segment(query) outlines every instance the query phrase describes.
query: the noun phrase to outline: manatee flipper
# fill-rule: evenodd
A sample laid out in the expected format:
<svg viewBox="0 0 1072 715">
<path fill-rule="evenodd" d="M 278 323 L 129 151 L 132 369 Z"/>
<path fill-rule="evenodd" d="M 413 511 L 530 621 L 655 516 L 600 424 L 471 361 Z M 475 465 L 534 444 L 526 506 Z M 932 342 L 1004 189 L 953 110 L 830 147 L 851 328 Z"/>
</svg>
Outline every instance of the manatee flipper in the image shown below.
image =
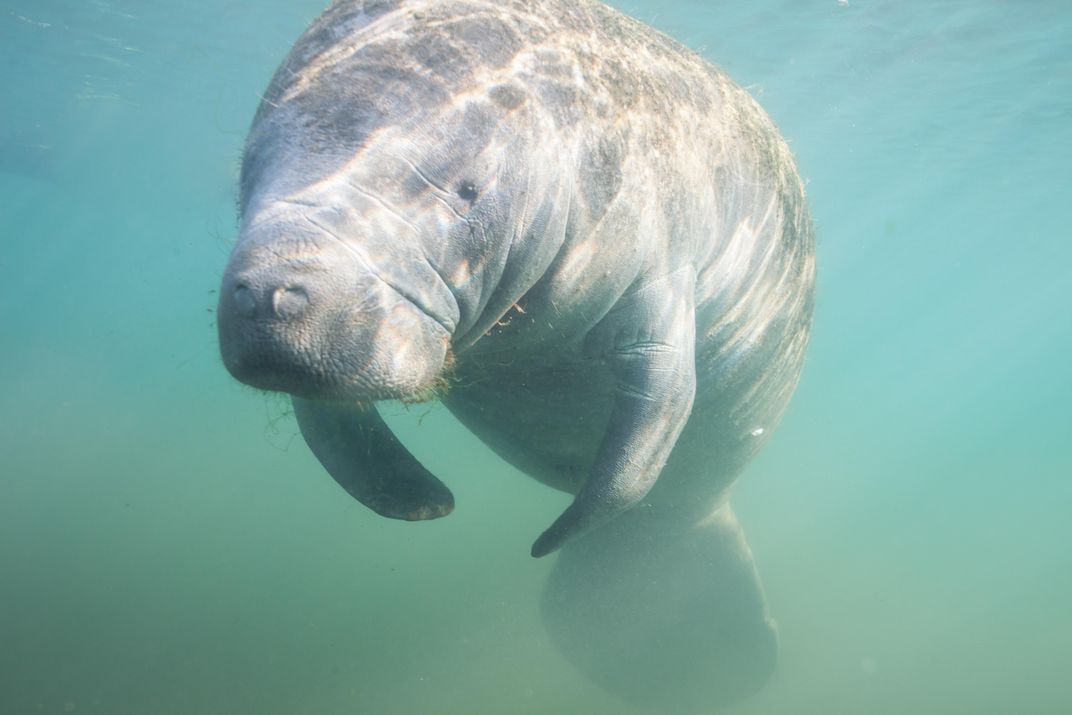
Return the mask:
<svg viewBox="0 0 1072 715">
<path fill-rule="evenodd" d="M 568 509 L 536 540 L 531 553 L 536 558 L 548 554 L 572 538 L 607 521 L 637 504 L 653 486 L 690 414 L 695 394 L 695 311 L 693 299 L 694 275 L 690 267 L 648 284 L 618 302 L 587 339 L 587 349 L 604 358 L 615 379 L 616 387 L 610 418 L 589 474 Z"/>
<path fill-rule="evenodd" d="M 377 513 L 386 517 L 411 521 L 432 519 L 448 515 L 454 508 L 453 496 L 449 489 L 418 462 L 401 443 L 384 422 L 373 406 L 366 409 L 346 404 L 316 402 L 292 397 L 295 414 L 305 441 L 326 470 L 350 495 Z"/>
<path fill-rule="evenodd" d="M 700 524 L 682 524 L 679 515 L 654 508 L 636 508 L 563 547 L 542 597 L 542 616 L 551 639 L 564 656 L 601 687 L 637 706 L 672 712 L 710 712 L 753 694 L 762 686 L 774 670 L 777 654 L 777 633 L 769 613 L 749 547 L 730 507 L 726 504 Z"/>
</svg>

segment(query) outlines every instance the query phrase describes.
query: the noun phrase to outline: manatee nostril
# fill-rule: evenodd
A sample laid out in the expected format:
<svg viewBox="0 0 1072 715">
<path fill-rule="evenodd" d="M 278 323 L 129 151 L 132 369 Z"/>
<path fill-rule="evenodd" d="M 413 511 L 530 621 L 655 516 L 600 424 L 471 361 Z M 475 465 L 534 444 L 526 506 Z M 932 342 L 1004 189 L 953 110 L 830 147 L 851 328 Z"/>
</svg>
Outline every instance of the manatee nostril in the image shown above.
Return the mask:
<svg viewBox="0 0 1072 715">
<path fill-rule="evenodd" d="M 233 302 L 238 312 L 244 317 L 251 317 L 255 314 L 256 304 L 254 296 L 248 287 L 244 285 L 238 285 L 233 292 Z"/>
<path fill-rule="evenodd" d="M 272 307 L 275 314 L 280 318 L 291 319 L 298 317 L 305 311 L 309 303 L 309 299 L 305 290 L 300 287 L 284 287 L 276 290 L 272 295 Z"/>
</svg>

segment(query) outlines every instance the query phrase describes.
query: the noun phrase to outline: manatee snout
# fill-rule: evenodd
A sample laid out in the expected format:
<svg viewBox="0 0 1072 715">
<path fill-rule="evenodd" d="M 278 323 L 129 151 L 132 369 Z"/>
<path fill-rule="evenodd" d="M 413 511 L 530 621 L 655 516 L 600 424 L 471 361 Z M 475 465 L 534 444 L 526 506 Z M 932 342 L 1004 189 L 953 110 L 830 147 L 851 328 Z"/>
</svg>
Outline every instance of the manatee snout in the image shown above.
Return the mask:
<svg viewBox="0 0 1072 715">
<path fill-rule="evenodd" d="M 222 280 L 218 310 L 218 324 L 221 355 L 228 370 L 238 380 L 256 388 L 284 392 L 311 400 L 356 401 L 417 398 L 436 386 L 447 356 L 450 334 L 446 327 L 394 288 L 335 239 L 317 240 L 305 236 L 285 237 L 274 231 L 267 236 L 241 235 Z"/>
<path fill-rule="evenodd" d="M 310 350 L 318 342 L 324 342 L 327 336 L 318 335 L 330 321 L 330 306 L 319 281 L 307 272 L 281 261 L 259 266 L 248 256 L 238 255 L 233 259 L 221 286 L 218 310 L 218 324 L 221 354 L 228 370 L 240 381 L 262 389 L 304 392 L 327 379 L 326 365 L 319 365 Z"/>
<path fill-rule="evenodd" d="M 244 281 L 236 281 L 229 300 L 228 309 L 235 311 L 240 318 L 256 319 L 258 312 L 263 312 L 266 306 L 271 313 L 271 317 L 283 320 L 298 320 L 309 305 L 309 297 L 307 289 L 302 285 L 285 285 L 272 289 L 267 294 L 255 295 L 255 289 Z"/>
</svg>

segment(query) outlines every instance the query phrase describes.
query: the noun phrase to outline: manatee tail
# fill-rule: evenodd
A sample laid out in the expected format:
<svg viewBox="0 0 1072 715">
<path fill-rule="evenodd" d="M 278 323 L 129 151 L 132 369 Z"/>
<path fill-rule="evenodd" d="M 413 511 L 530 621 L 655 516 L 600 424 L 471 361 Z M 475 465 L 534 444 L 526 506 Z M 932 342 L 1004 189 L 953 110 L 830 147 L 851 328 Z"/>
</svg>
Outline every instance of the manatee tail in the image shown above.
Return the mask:
<svg viewBox="0 0 1072 715">
<path fill-rule="evenodd" d="M 732 510 L 726 504 L 701 524 L 683 525 L 651 508 L 640 506 L 566 546 L 557 560 L 543 596 L 542 609 L 546 627 L 562 654 L 601 687 L 636 705 L 671 712 L 708 712 L 742 699 L 758 690 L 775 670 L 777 638 L 748 545 Z"/>
</svg>

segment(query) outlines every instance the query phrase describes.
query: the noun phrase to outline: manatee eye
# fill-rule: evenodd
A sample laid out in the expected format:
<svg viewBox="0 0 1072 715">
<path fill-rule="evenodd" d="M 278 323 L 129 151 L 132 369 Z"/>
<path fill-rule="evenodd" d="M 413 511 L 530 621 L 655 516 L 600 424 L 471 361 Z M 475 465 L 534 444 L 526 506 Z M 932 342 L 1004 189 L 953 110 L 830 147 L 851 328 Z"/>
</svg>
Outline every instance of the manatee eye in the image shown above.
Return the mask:
<svg viewBox="0 0 1072 715">
<path fill-rule="evenodd" d="M 463 182 L 457 191 L 458 196 L 465 201 L 472 203 L 477 198 L 478 194 L 475 184 L 471 182 Z"/>
</svg>

